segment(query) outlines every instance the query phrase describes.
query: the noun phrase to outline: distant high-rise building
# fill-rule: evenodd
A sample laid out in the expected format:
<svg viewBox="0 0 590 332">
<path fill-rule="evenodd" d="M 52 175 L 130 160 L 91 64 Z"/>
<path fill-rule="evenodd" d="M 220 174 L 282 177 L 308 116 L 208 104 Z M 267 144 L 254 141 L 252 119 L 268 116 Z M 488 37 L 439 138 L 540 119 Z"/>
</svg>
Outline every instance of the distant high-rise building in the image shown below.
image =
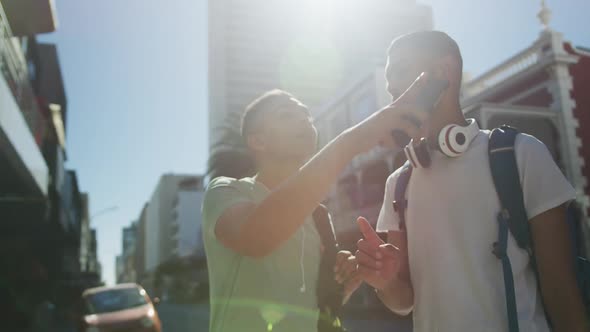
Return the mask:
<svg viewBox="0 0 590 332">
<path fill-rule="evenodd" d="M 96 230 L 91 228 L 90 244 L 90 248 L 88 264 L 88 271 L 93 272 L 97 274 L 99 279 L 101 278 L 102 267 L 98 259 L 98 248 Z"/>
<path fill-rule="evenodd" d="M 124 264 L 123 255 L 117 255 L 115 261 L 115 279 L 117 283 L 122 283 L 124 278 Z"/>
<path fill-rule="evenodd" d="M 130 226 L 123 228 L 122 233 L 122 248 L 124 256 L 128 256 L 134 253 L 137 240 L 137 223 L 133 222 Z"/>
<path fill-rule="evenodd" d="M 121 264 L 120 268 L 122 269 L 118 275 L 119 282 L 137 282 L 137 274 L 135 268 L 135 263 L 136 247 L 138 235 L 137 226 L 137 222 L 132 222 L 130 226 L 123 228 L 122 233 L 122 254 L 118 257 L 117 264 Z"/>
<path fill-rule="evenodd" d="M 144 245 L 145 253 L 145 268 L 146 272 L 151 272 L 161 263 L 173 257 L 175 251 L 177 247 L 177 242 L 173 235 L 176 230 L 176 226 L 173 213 L 179 188 L 179 184 L 187 180 L 196 178 L 192 175 L 165 174 L 161 177 L 151 198 L 147 206 L 145 222 L 145 241 Z"/>
<path fill-rule="evenodd" d="M 246 105 L 262 92 L 274 88 L 281 88 L 292 92 L 306 104 L 316 105 L 329 98 L 339 89 L 355 81 L 358 76 L 384 62 L 386 49 L 393 37 L 413 31 L 431 29 L 433 25 L 431 8 L 410 0 L 344 0 L 334 1 L 296 0 L 217 0 L 209 2 L 209 140 L 211 147 L 219 143 L 223 131 L 219 128 L 225 124 L 230 113 L 243 111 Z M 230 125 L 237 126 L 239 117 L 234 117 Z"/>
<path fill-rule="evenodd" d="M 204 195 L 203 181 L 203 177 L 197 177 L 183 181 L 179 185 L 174 210 L 174 222 L 176 230 L 173 233 L 173 237 L 177 244 L 175 252 L 178 257 L 185 257 L 191 255 L 202 257 L 205 256 L 201 230 L 202 230 L 201 206 Z"/>
<path fill-rule="evenodd" d="M 145 250 L 146 226 L 147 206 L 147 202 L 143 207 L 138 220 L 137 225 L 137 236 L 135 250 L 134 260 L 135 272 L 136 270 L 138 280 L 142 280 L 145 272 Z"/>
</svg>

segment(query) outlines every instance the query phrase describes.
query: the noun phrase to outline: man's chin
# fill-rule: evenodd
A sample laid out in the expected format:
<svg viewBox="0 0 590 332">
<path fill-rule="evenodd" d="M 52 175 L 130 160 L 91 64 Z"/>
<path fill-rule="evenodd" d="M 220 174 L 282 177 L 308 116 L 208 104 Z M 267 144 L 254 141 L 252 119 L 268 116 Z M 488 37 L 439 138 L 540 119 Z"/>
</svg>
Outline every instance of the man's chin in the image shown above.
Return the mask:
<svg viewBox="0 0 590 332">
<path fill-rule="evenodd" d="M 291 163 L 295 163 L 303 165 L 304 164 L 308 162 L 317 152 L 318 151 L 314 148 L 313 150 L 307 150 L 307 151 L 291 149 L 288 154 L 276 155 L 277 158 L 279 158 L 281 162 L 288 161 Z"/>
</svg>

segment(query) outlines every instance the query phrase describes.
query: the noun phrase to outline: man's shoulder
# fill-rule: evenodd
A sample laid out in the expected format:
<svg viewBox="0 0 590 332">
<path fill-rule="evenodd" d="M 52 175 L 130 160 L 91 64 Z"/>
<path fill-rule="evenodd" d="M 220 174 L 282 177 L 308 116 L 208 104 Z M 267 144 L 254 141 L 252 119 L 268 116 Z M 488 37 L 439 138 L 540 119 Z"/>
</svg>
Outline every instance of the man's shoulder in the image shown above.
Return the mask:
<svg viewBox="0 0 590 332">
<path fill-rule="evenodd" d="M 393 190 L 396 183 L 402 173 L 403 172 L 404 172 L 407 167 L 405 164 L 404 165 L 395 170 L 394 172 L 390 174 L 386 181 L 386 188 L 389 190 Z"/>
<path fill-rule="evenodd" d="M 221 203 L 237 200 L 249 198 L 249 188 L 254 184 L 251 178 L 238 179 L 229 177 L 221 177 L 217 177 L 210 181 L 205 192 L 203 204 L 204 209 L 213 205 L 224 205 Z"/>
<path fill-rule="evenodd" d="M 515 141 L 515 149 L 536 149 L 545 147 L 544 143 L 543 143 L 538 139 L 536 137 L 529 134 L 518 131 Z M 492 131 L 493 130 L 483 129 L 479 131 L 482 137 L 483 138 L 489 141 Z"/>
<path fill-rule="evenodd" d="M 233 178 L 229 177 L 221 176 L 215 178 L 210 181 L 208 185 L 206 190 L 209 191 L 214 190 L 220 188 L 238 188 L 244 186 L 252 185 L 253 181 L 252 178 L 248 178 L 248 177 L 240 179 Z"/>
<path fill-rule="evenodd" d="M 545 144 L 535 137 L 531 135 L 521 132 L 517 133 L 514 145 L 514 149 L 517 154 L 518 155 L 532 151 L 533 153 L 537 152 L 542 151 L 547 148 Z M 487 141 L 489 141 L 492 130 L 480 130 L 481 137 Z"/>
<path fill-rule="evenodd" d="M 225 210 L 239 203 L 253 201 L 252 196 L 247 187 L 249 182 L 245 179 L 238 179 L 227 177 L 217 177 L 209 182 L 202 203 L 202 207 L 203 225 L 214 225 Z"/>
<path fill-rule="evenodd" d="M 516 136 L 515 147 L 517 151 L 531 151 L 542 149 L 540 150 L 546 149 L 545 144 L 535 137 L 531 135 L 524 133 L 520 133 Z"/>
</svg>

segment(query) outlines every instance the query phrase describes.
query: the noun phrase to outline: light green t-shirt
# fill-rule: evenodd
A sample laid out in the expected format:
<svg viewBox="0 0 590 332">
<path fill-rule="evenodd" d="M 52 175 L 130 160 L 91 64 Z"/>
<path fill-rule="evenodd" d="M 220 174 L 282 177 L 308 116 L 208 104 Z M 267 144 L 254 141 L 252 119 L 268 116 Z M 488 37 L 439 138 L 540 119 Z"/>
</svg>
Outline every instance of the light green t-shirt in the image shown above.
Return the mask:
<svg viewBox="0 0 590 332">
<path fill-rule="evenodd" d="M 266 331 L 291 332 L 317 332 L 318 311 L 317 307 L 316 290 L 320 260 L 320 238 L 311 217 L 307 219 L 302 227 L 286 242 L 268 256 L 261 258 L 255 258 L 243 256 L 227 248 L 218 241 L 214 231 L 216 222 L 226 209 L 239 203 L 248 202 L 260 203 L 269 193 L 268 189 L 251 178 L 236 179 L 221 177 L 211 181 L 205 195 L 202 212 L 204 245 L 208 261 L 211 305 L 210 332 L 262 332 Z M 300 290 L 305 284 L 305 291 Z"/>
</svg>

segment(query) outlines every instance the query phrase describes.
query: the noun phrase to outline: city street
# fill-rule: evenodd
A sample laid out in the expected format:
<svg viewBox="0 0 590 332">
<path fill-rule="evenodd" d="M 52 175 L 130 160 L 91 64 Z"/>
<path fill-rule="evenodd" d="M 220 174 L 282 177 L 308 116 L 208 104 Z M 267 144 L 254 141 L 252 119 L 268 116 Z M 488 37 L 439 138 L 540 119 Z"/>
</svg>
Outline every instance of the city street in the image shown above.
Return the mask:
<svg viewBox="0 0 590 332">
<path fill-rule="evenodd" d="M 187 305 L 166 303 L 156 306 L 162 322 L 163 332 L 201 332 L 208 331 L 208 317 L 209 313 L 207 305 Z M 345 320 L 345 326 L 349 332 L 363 332 L 369 330 L 373 332 L 407 331 L 411 331 L 411 324 L 409 320 L 397 321 L 375 320 Z"/>
<path fill-rule="evenodd" d="M 208 305 L 189 305 L 165 303 L 162 303 L 156 307 L 162 323 L 163 332 L 203 331 L 208 331 L 209 317 Z"/>
</svg>

